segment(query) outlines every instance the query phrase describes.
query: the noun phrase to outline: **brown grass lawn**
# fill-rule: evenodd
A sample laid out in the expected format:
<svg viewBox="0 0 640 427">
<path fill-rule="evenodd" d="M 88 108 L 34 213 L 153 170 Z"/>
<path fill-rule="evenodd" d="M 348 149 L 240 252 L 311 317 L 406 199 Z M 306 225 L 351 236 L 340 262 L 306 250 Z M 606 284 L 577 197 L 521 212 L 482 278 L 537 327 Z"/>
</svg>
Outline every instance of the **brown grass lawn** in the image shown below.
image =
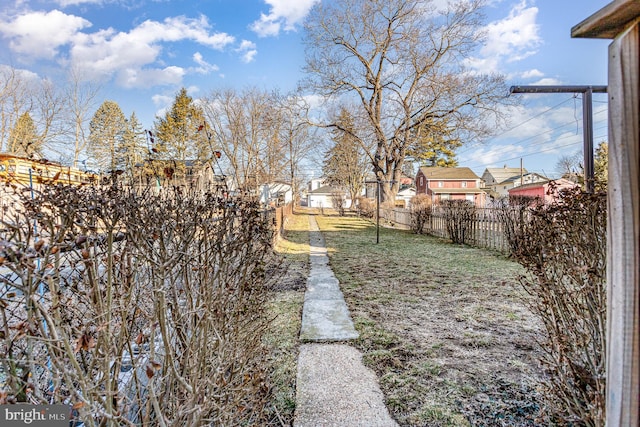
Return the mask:
<svg viewBox="0 0 640 427">
<path fill-rule="evenodd" d="M 541 372 L 537 359 L 539 349 L 536 342 L 542 338 L 540 324 L 526 308 L 526 295 L 518 285 L 517 277 L 524 272 L 519 265 L 494 252 L 455 245 L 442 240 L 399 230 L 380 229 L 380 244 L 375 245 L 375 226 L 369 221 L 355 217 L 316 216 L 325 237 L 330 257 L 330 264 L 340 282 L 356 326 L 361 335 L 355 344 L 363 353 L 365 363 L 378 374 L 389 410 L 401 426 L 523 426 L 548 425 L 536 384 Z"/>
<path fill-rule="evenodd" d="M 268 310 L 269 314 L 273 320 L 264 340 L 270 356 L 270 379 L 272 394 L 271 404 L 269 408 L 270 424 L 275 426 L 292 425 L 295 408 L 295 394 L 299 337 L 303 300 L 309 268 L 309 247 L 308 216 L 304 214 L 291 216 L 286 225 L 286 232 L 284 238 L 280 239 L 276 246 L 276 251 L 284 256 L 283 275 L 274 288 Z"/>
</svg>

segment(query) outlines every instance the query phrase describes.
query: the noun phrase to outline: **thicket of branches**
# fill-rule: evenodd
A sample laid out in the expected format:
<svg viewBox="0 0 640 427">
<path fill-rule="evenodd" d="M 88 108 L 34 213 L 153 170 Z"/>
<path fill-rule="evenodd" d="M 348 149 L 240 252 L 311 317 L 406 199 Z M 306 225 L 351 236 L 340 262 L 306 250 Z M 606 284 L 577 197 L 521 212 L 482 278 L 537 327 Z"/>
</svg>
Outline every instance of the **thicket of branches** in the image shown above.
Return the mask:
<svg viewBox="0 0 640 427">
<path fill-rule="evenodd" d="M 272 229 L 251 199 L 226 199 L 214 193 L 194 193 L 178 188 L 135 193 L 117 186 L 80 188 L 50 185 L 32 195 L 20 188 L 13 188 L 21 203 L 3 222 L 0 260 L 4 272 L 0 289 L 0 361 L 7 392 L 0 396 L 1 402 L 68 403 L 86 425 L 177 425 L 184 426 L 265 424 L 265 404 L 269 393 L 264 350 L 260 341 L 268 322 L 264 310 L 269 288 L 277 278 L 264 272 L 277 262 L 271 249 Z"/>
<path fill-rule="evenodd" d="M 432 207 L 432 202 L 430 197 L 425 194 L 420 194 L 415 196 L 411 200 L 410 211 L 411 225 L 411 229 L 413 232 L 418 234 L 429 233 L 431 225 Z"/>
<path fill-rule="evenodd" d="M 469 243 L 473 227 L 473 223 L 476 218 L 476 208 L 474 203 L 464 200 L 445 200 L 441 202 L 441 206 L 447 232 L 452 243 L 461 244 Z"/>
<path fill-rule="evenodd" d="M 521 278 L 522 285 L 531 296 L 531 308 L 543 322 L 548 337 L 542 345 L 544 352 L 542 361 L 548 373 L 545 395 L 560 421 L 573 425 L 602 426 L 605 421 L 606 255 L 606 195 L 582 193 L 578 190 L 562 191 L 559 200 L 549 205 L 530 206 L 521 203 L 518 207 L 503 207 L 503 217 L 508 220 L 507 234 L 513 257 L 527 269 L 528 274 Z"/>
</svg>

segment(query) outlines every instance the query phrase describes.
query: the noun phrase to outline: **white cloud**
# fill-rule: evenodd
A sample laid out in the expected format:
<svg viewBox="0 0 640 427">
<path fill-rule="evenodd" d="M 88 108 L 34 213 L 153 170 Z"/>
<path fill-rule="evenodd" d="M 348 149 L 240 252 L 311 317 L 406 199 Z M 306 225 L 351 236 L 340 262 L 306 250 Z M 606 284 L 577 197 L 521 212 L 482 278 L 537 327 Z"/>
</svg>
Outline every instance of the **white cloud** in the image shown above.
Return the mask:
<svg viewBox="0 0 640 427">
<path fill-rule="evenodd" d="M 194 69 L 196 73 L 203 74 L 208 74 L 213 71 L 218 71 L 219 67 L 215 64 L 211 64 L 204 60 L 203 56 L 200 52 L 196 52 L 193 56 L 194 62 L 200 66 Z"/>
<path fill-rule="evenodd" d="M 288 31 L 292 31 L 298 23 L 302 22 L 313 6 L 321 0 L 264 0 L 271 8 L 268 14 L 261 13 L 260 19 L 251 24 L 250 28 L 261 37 L 274 36 L 278 35 L 281 29 Z"/>
<path fill-rule="evenodd" d="M 460 155 L 460 164 L 470 167 L 475 170 L 483 170 L 488 167 L 502 167 L 507 162 L 523 154 L 524 150 L 523 146 L 511 144 L 505 144 L 503 145 L 481 146 L 477 148 Z"/>
<path fill-rule="evenodd" d="M 40 82 L 41 80 L 39 75 L 29 70 L 25 69 L 18 69 L 4 64 L 0 64 L 0 75 L 4 79 L 8 79 L 11 75 L 15 75 L 19 80 L 30 83 Z"/>
<path fill-rule="evenodd" d="M 480 58 L 470 58 L 467 62 L 468 66 L 478 71 L 485 72 L 497 72 L 501 61 L 512 62 L 521 60 L 536 53 L 538 48 L 542 42 L 537 21 L 538 7 L 529 7 L 526 0 L 522 0 L 511 9 L 508 16 L 504 19 L 492 22 L 483 29 L 485 36 L 485 42 L 480 51 Z"/>
<path fill-rule="evenodd" d="M 543 73 L 537 69 L 532 69 L 521 73 L 520 77 L 524 79 L 537 78 L 543 77 L 545 73 Z"/>
<path fill-rule="evenodd" d="M 178 83 L 187 72 L 207 73 L 218 70 L 217 66 L 205 62 L 202 56 L 193 56 L 198 67 L 186 69 L 163 63 L 160 56 L 166 44 L 188 41 L 216 50 L 222 50 L 236 41 L 234 37 L 224 32 L 212 32 L 207 17 L 203 15 L 195 19 L 181 16 L 167 18 L 161 22 L 148 20 L 126 32 L 117 31 L 112 28 L 102 29 L 90 33 L 82 31 L 91 26 L 91 22 L 76 16 L 66 14 L 58 10 L 47 12 L 29 12 L 0 23 L 0 34 L 8 38 L 11 50 L 20 54 L 22 58 L 41 59 L 54 59 L 63 64 L 71 65 L 81 71 L 83 78 L 90 79 L 110 78 L 114 76 L 118 84 L 128 88 L 137 85 L 145 87 Z"/>
<path fill-rule="evenodd" d="M 127 69 L 119 72 L 116 81 L 119 85 L 128 88 L 147 88 L 160 85 L 176 85 L 180 83 L 185 74 L 185 69 L 175 66 L 170 66 L 162 69 L 157 68 L 153 69 Z"/>
<path fill-rule="evenodd" d="M 162 84 L 167 84 L 181 74 L 175 71 L 180 67 L 167 67 L 163 69 L 142 70 L 146 66 L 158 62 L 163 48 L 163 43 L 190 40 L 214 49 L 221 50 L 234 41 L 233 37 L 225 33 L 210 34 L 207 18 L 191 19 L 184 17 L 172 17 L 160 22 L 147 20 L 129 32 L 117 32 L 112 29 L 103 30 L 90 34 L 78 34 L 71 50 L 71 61 L 82 69 L 89 75 L 108 75 L 119 74 L 117 81 L 129 87 L 131 81 L 142 81 L 136 75 L 145 75 Z M 200 73 L 206 73 L 217 70 L 217 66 L 206 63 L 201 56 L 194 56 L 195 62 L 201 61 L 193 71 Z"/>
<path fill-rule="evenodd" d="M 554 78 L 543 78 L 531 84 L 534 85 L 560 85 L 563 83 L 559 80 Z"/>
<path fill-rule="evenodd" d="M 55 0 L 55 3 L 63 7 L 71 6 L 75 6 L 83 4 L 100 4 L 104 3 L 104 0 Z"/>
<path fill-rule="evenodd" d="M 252 50 L 245 52 L 242 56 L 242 61 L 246 63 L 249 63 L 253 61 L 256 54 L 257 54 L 257 50 Z"/>
<path fill-rule="evenodd" d="M 256 44 L 247 40 L 242 40 L 241 45 L 235 50 L 241 53 L 241 57 L 243 62 L 248 63 L 252 62 L 257 54 Z"/>
<path fill-rule="evenodd" d="M 91 26 L 90 22 L 80 17 L 66 14 L 58 10 L 53 10 L 48 12 L 29 12 L 16 17 L 11 21 L 0 22 L 0 32 L 11 41 L 9 45 L 12 51 L 19 53 L 27 57 L 52 59 L 57 55 L 60 47 L 72 43 L 80 30 Z"/>
<path fill-rule="evenodd" d="M 167 95 L 157 94 L 152 96 L 152 100 L 154 104 L 158 107 L 165 107 L 173 102 L 174 97 L 169 96 Z"/>
</svg>

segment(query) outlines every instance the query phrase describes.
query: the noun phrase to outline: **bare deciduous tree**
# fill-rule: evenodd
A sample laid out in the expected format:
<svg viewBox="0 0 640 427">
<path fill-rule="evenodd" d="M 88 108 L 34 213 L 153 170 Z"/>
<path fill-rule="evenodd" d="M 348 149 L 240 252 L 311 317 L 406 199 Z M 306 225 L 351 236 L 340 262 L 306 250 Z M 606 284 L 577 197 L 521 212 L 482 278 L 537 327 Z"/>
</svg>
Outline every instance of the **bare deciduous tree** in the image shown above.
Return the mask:
<svg viewBox="0 0 640 427">
<path fill-rule="evenodd" d="M 364 141 L 372 134 L 376 145 L 369 155 L 374 174 L 383 182 L 382 193 L 383 201 L 392 200 L 398 189 L 404 159 L 417 134 L 416 130 L 431 122 L 445 122 L 448 127 L 455 128 L 459 139 L 480 138 L 490 133 L 498 113 L 496 106 L 503 101 L 506 90 L 502 76 L 476 73 L 465 69 L 464 60 L 481 42 L 480 24 L 482 0 L 452 2 L 442 11 L 430 0 L 338 0 L 331 3 L 317 3 L 305 24 L 307 50 L 306 69 L 309 76 L 304 86 L 329 97 L 349 96 L 356 99 L 369 123 L 369 129 L 365 136 L 355 135 Z"/>
<path fill-rule="evenodd" d="M 68 81 L 64 91 L 67 102 L 66 120 L 68 128 L 73 136 L 73 166 L 78 167 L 81 155 L 83 155 L 87 145 L 88 139 L 85 132 L 87 121 L 90 120 L 90 111 L 92 111 L 96 103 L 96 99 L 100 90 L 99 86 L 92 82 L 83 80 L 81 73 L 77 70 L 71 69 L 68 76 Z"/>
<path fill-rule="evenodd" d="M 298 193 L 298 189 L 303 185 L 302 173 L 301 172 L 302 162 L 312 149 L 314 145 L 318 145 L 317 128 L 311 126 L 308 119 L 309 111 L 309 106 L 301 96 L 294 94 L 279 96 L 278 109 L 278 113 L 281 122 L 280 129 L 280 139 L 285 144 L 286 148 L 288 168 L 288 179 L 292 187 L 292 191 L 295 198 Z"/>
<path fill-rule="evenodd" d="M 230 89 L 211 92 L 204 100 L 204 108 L 209 128 L 211 145 L 225 154 L 225 166 L 236 179 L 239 188 L 254 189 L 260 184 L 280 180 L 294 180 L 299 163 L 311 144 L 310 131 L 305 115 L 305 108 L 301 99 L 250 88 L 239 92 Z"/>
<path fill-rule="evenodd" d="M 4 151 L 8 149 L 10 131 L 17 121 L 20 115 L 28 111 L 30 98 L 29 94 L 27 77 L 12 67 L 2 67 L 0 70 L 0 100 L 0 151 Z"/>
<path fill-rule="evenodd" d="M 340 111 L 336 122 L 338 126 L 334 131 L 332 137 L 334 143 L 333 147 L 328 150 L 326 154 L 323 166 L 323 174 L 328 184 L 342 188 L 346 188 L 349 192 L 350 198 L 354 202 L 363 190 L 365 178 L 368 168 L 367 158 L 363 149 L 356 138 L 352 136 L 356 133 L 355 129 L 354 118 L 344 106 Z"/>
</svg>

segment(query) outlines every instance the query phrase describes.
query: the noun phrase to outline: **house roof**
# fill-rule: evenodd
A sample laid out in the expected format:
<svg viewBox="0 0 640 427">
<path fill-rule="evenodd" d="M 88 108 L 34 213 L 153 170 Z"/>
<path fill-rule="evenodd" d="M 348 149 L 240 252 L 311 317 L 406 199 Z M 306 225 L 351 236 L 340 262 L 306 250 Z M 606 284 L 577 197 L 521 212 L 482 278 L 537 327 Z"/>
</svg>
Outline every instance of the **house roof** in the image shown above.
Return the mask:
<svg viewBox="0 0 640 427">
<path fill-rule="evenodd" d="M 455 167 L 450 168 L 444 167 L 421 167 L 420 170 L 427 179 L 439 179 L 443 180 L 450 179 L 469 179 L 476 180 L 480 178 L 469 168 L 467 167 Z"/>
<path fill-rule="evenodd" d="M 510 168 L 505 167 L 501 168 L 486 168 L 484 174 L 483 172 L 483 177 L 488 174 L 492 176 L 496 183 L 500 183 L 515 177 L 520 177 L 521 172 L 520 168 Z M 524 174 L 528 174 L 528 171 L 523 167 L 522 172 Z"/>
<path fill-rule="evenodd" d="M 531 177 L 536 177 L 541 178 L 535 182 L 548 181 L 550 180 L 546 177 L 537 173 L 523 173 L 522 178 Z M 501 182 L 497 183 L 497 185 L 515 182 L 521 179 L 521 175 L 518 172 L 518 175 L 512 176 L 508 178 Z"/>
<path fill-rule="evenodd" d="M 509 189 L 508 188 L 509 193 L 527 189 L 534 188 L 539 188 L 543 187 L 549 183 L 551 181 L 547 180 L 544 180 L 546 181 L 541 181 L 533 183 L 530 183 L 519 186 Z"/>
<path fill-rule="evenodd" d="M 548 180 L 531 183 L 509 189 L 509 193 L 514 192 L 518 192 L 519 190 L 523 190 L 529 188 L 534 188 L 543 187 L 547 185 L 552 181 L 554 181 L 559 187 L 563 188 L 576 186 L 580 185 L 573 182 L 563 178 L 559 178 L 554 180 Z"/>
</svg>

